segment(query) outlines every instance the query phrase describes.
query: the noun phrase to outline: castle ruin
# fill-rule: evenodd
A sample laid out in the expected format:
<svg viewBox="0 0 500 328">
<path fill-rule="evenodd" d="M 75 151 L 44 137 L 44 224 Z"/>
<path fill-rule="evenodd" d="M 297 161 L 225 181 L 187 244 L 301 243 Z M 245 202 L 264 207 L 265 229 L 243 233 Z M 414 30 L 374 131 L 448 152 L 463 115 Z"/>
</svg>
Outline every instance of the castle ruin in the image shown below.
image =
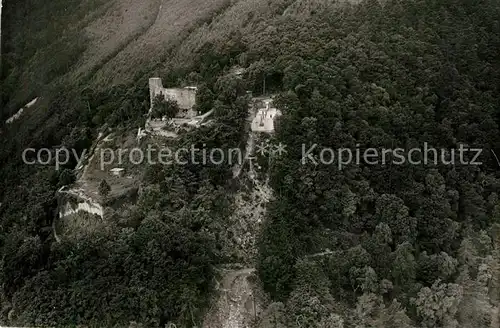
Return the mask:
<svg viewBox="0 0 500 328">
<path fill-rule="evenodd" d="M 175 100 L 178 104 L 181 109 L 185 111 L 185 117 L 192 117 L 197 116 L 193 109 L 196 102 L 196 97 L 197 87 L 171 88 L 164 88 L 162 82 L 162 78 L 155 78 L 149 78 L 149 84 L 151 107 L 152 109 L 154 100 L 158 95 L 162 95 L 166 99 Z"/>
</svg>

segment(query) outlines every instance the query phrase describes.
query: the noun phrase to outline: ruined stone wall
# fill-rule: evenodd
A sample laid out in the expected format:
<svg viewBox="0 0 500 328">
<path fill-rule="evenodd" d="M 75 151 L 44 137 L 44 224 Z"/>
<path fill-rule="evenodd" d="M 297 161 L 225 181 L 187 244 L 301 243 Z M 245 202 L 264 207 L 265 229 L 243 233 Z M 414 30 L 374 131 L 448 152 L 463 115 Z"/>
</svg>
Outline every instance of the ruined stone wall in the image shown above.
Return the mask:
<svg viewBox="0 0 500 328">
<path fill-rule="evenodd" d="M 194 106 L 196 102 L 196 88 L 192 87 L 180 88 L 165 88 L 163 87 L 161 78 L 150 78 L 149 83 L 150 92 L 151 106 L 152 108 L 154 98 L 159 95 L 164 95 L 165 99 L 169 98 L 174 100 L 178 103 L 180 108 L 186 110 L 191 110 Z"/>
</svg>

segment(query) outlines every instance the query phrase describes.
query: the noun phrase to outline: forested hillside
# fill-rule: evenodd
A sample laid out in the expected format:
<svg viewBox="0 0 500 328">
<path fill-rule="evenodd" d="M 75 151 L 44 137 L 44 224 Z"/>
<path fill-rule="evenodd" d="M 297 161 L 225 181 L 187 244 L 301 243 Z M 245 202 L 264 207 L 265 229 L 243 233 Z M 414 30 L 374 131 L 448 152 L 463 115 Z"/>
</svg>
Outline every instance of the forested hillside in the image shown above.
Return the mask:
<svg viewBox="0 0 500 328">
<path fill-rule="evenodd" d="M 272 186 L 280 195 L 273 205 L 261 240 L 260 271 L 264 284 L 277 301 L 286 302 L 287 326 L 319 326 L 318 321 L 329 327 L 338 327 L 332 321 L 344 320 L 346 325 L 357 324 L 363 327 L 490 327 L 491 318 L 499 314 L 490 311 L 492 304 L 498 305 L 498 264 L 499 216 L 498 209 L 499 167 L 491 151 L 499 149 L 498 112 L 500 98 L 498 72 L 500 62 L 496 54 L 500 51 L 498 3 L 450 1 L 441 3 L 426 1 L 390 1 L 381 6 L 375 1 L 368 1 L 357 7 L 332 13 L 320 13 L 304 22 L 283 21 L 274 27 L 279 31 L 275 37 L 260 37 L 262 44 L 273 44 L 258 56 L 271 70 L 282 74 L 280 103 L 284 113 L 276 138 L 288 145 L 290 152 L 272 167 Z M 484 165 L 348 165 L 341 170 L 335 165 L 301 165 L 301 144 L 315 144 L 339 148 L 403 148 L 422 147 L 425 142 L 434 148 L 458 149 L 460 144 L 483 149 L 481 160 Z M 306 255 L 320 252 L 330 249 L 332 254 L 311 258 Z M 345 306 L 356 310 L 345 312 Z M 340 316 L 332 319 L 332 311 Z"/>
<path fill-rule="evenodd" d="M 286 145 L 287 153 L 269 162 L 270 185 L 275 192 L 259 237 L 258 274 L 270 301 L 265 315 L 254 322 L 257 327 L 364 327 L 369 328 L 498 327 L 500 312 L 500 164 L 495 154 L 500 154 L 500 4 L 494 0 L 368 0 L 356 3 L 314 0 L 246 1 L 209 1 L 198 7 L 191 1 L 145 1 L 137 6 L 135 16 L 128 12 L 131 1 L 74 0 L 70 1 L 4 0 L 2 35 L 0 182 L 1 318 L 4 323 L 47 326 L 97 325 L 106 326 L 137 324 L 160 327 L 172 321 L 186 328 L 201 324 L 216 278 L 215 265 L 231 262 L 223 251 L 234 181 L 228 166 L 149 166 L 141 185 L 141 195 L 126 220 L 109 220 L 109 228 L 57 243 L 50 228 L 57 213 L 56 190 L 73 181 L 74 160 L 62 170 L 22 164 L 21 151 L 27 147 L 66 147 L 80 150 L 89 149 L 98 134 L 108 128 L 123 132 L 142 125 L 149 106 L 147 77 L 160 75 L 167 86 L 198 84 L 198 110 L 215 109 L 217 124 L 184 135 L 177 143 L 229 148 L 245 145 L 246 92 L 276 94 L 276 104 L 283 114 L 270 141 Z M 481 148 L 480 165 L 421 164 L 387 165 L 351 164 L 345 166 L 302 164 L 302 144 L 340 149 L 405 149 L 429 147 L 447 149 Z M 35 108 L 8 127 L 4 120 L 33 97 L 41 97 Z M 246 69 L 241 79 L 227 73 L 236 66 Z M 319 156 L 320 147 L 312 155 Z"/>
</svg>

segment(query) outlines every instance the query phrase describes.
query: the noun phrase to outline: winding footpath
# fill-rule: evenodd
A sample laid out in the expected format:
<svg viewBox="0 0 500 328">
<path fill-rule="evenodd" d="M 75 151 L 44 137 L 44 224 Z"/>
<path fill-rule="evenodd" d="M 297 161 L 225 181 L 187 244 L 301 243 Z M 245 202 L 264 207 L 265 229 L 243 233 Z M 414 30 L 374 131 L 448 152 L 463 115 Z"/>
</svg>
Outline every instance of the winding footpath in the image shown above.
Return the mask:
<svg viewBox="0 0 500 328">
<path fill-rule="evenodd" d="M 244 236 L 239 236 L 242 254 L 247 263 L 239 264 L 244 268 L 238 269 L 229 269 L 223 270 L 222 281 L 217 283 L 218 296 L 205 317 L 202 328 L 252 328 L 264 310 L 261 297 L 258 297 L 261 293 L 255 268 L 256 246 L 256 240 L 260 224 L 264 219 L 266 211 L 266 206 L 274 194 L 268 184 L 268 178 L 264 178 L 255 171 L 254 165 L 249 165 L 248 171 L 242 170 L 246 162 L 233 168 L 233 178 L 247 179 L 252 186 L 251 191 L 242 191 L 235 196 L 235 210 L 230 221 L 236 225 L 236 231 L 248 233 Z M 246 160 L 254 155 L 255 142 L 258 137 L 250 128 L 253 111 L 249 110 L 247 143 L 244 156 Z"/>
</svg>

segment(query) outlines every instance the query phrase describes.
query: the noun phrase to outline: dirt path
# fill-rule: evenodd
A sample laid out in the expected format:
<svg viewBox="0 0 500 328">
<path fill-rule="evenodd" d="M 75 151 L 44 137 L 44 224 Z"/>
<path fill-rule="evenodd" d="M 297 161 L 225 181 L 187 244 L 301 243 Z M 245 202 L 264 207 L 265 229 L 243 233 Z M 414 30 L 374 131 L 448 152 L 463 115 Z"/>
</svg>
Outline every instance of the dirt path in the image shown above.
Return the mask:
<svg viewBox="0 0 500 328">
<path fill-rule="evenodd" d="M 256 242 L 260 226 L 265 217 L 267 204 L 273 197 L 273 190 L 269 187 L 267 175 L 257 173 L 251 159 L 254 154 L 255 142 L 259 137 L 256 133 L 251 131 L 250 126 L 254 113 L 250 108 L 248 117 L 247 142 L 244 157 L 244 162 L 233 168 L 233 178 L 238 179 L 250 188 L 244 187 L 236 194 L 234 201 L 234 211 L 230 219 L 231 225 L 229 229 L 235 237 L 234 245 L 230 243 L 226 252 L 232 254 L 243 261 L 247 267 L 239 270 L 224 270 L 222 281 L 218 287 L 219 295 L 217 300 L 208 312 L 203 324 L 203 328 L 251 328 L 264 310 L 263 303 L 263 293 L 260 288 L 256 274 L 255 263 L 257 252 Z M 244 164 L 250 162 L 248 166 Z"/>
<path fill-rule="evenodd" d="M 228 271 L 223 278 L 222 284 L 219 288 L 220 296 L 215 306 L 215 311 L 210 314 L 206 318 L 202 328 L 247 328 L 251 327 L 253 322 L 258 314 L 258 306 L 255 301 L 254 288 L 253 284 L 249 278 L 253 276 L 256 270 L 253 268 L 246 268 L 235 271 Z"/>
<path fill-rule="evenodd" d="M 249 328 L 254 327 L 254 323 L 264 310 L 262 298 L 255 295 L 262 295 L 254 266 L 238 270 L 224 270 L 222 282 L 218 284 L 218 299 L 208 313 L 203 324 L 202 328 Z M 256 180 L 256 184 L 245 198 L 242 194 L 238 194 L 235 201 L 236 209 L 231 220 L 238 220 L 233 229 L 235 234 L 239 234 L 235 252 L 249 264 L 253 266 L 257 252 L 256 242 L 258 230 L 265 214 L 265 207 L 272 194 L 272 189 Z"/>
<path fill-rule="evenodd" d="M 255 143 L 255 134 L 251 132 L 250 126 L 255 115 L 255 111 L 253 106 L 249 106 L 247 120 L 247 131 L 248 135 L 245 150 L 243 156 L 243 162 L 236 165 L 233 169 L 233 178 L 238 178 L 241 173 L 243 168 L 248 161 L 248 159 L 254 151 Z"/>
</svg>

